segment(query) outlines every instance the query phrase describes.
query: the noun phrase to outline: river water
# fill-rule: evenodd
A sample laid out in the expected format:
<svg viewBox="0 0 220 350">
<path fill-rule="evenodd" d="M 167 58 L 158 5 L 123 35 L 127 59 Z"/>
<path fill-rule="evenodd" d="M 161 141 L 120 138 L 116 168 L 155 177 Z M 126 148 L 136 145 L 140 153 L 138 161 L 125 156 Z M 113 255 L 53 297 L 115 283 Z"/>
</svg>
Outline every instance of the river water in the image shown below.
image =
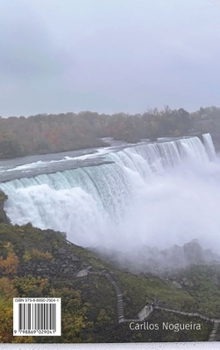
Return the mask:
<svg viewBox="0 0 220 350">
<path fill-rule="evenodd" d="M 159 247 L 163 249 L 173 244 L 183 244 L 195 238 L 206 248 L 213 248 L 216 252 L 220 251 L 219 229 L 220 225 L 220 164 L 215 152 L 210 135 L 203 135 L 203 142 L 197 137 L 169 139 L 162 139 L 154 143 L 144 142 L 134 145 L 130 145 L 114 141 L 110 147 L 28 157 L 0 161 L 0 187 L 8 196 L 5 206 L 6 213 L 13 224 L 23 225 L 29 222 L 34 226 L 44 229 L 48 228 L 65 232 L 69 240 L 76 244 L 86 247 L 99 247 L 116 251 L 125 251 L 130 252 L 146 245 Z"/>
</svg>

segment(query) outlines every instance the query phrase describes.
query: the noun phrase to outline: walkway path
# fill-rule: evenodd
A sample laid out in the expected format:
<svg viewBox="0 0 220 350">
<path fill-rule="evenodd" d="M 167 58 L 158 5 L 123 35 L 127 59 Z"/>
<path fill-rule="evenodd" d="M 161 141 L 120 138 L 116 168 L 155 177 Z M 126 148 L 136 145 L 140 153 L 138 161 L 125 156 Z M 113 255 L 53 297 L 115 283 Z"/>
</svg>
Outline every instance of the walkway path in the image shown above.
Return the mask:
<svg viewBox="0 0 220 350">
<path fill-rule="evenodd" d="M 193 317 L 198 317 L 205 320 L 212 322 L 220 323 L 220 319 L 210 318 L 201 314 L 197 313 L 189 313 L 177 310 L 167 308 L 156 306 L 154 306 L 154 309 L 159 309 L 164 310 L 170 312 L 177 313 L 179 314 L 188 316 Z"/>
<path fill-rule="evenodd" d="M 215 341 L 216 339 L 216 333 L 219 326 L 219 322 L 214 321 L 214 325 L 212 330 L 211 332 L 208 340 L 211 341 Z"/>
<path fill-rule="evenodd" d="M 218 329 L 220 323 L 220 319 L 210 318 L 201 314 L 197 313 L 189 313 L 176 310 L 165 308 L 157 306 L 154 306 L 154 309 L 158 309 L 179 314 L 188 316 L 193 317 L 198 317 L 205 320 L 212 322 L 213 322 L 213 328 L 210 334 L 208 341 L 215 341 L 217 329 Z"/>
<path fill-rule="evenodd" d="M 121 323 L 134 321 L 132 322 L 138 322 L 143 321 L 139 318 L 135 319 L 125 319 L 124 314 L 123 300 L 122 291 L 120 286 L 114 274 L 106 270 L 102 270 L 100 274 L 106 277 L 110 283 L 114 286 L 115 292 L 116 292 L 117 304 L 118 322 Z M 209 341 L 215 341 L 217 329 L 218 329 L 220 323 L 220 319 L 210 318 L 199 313 L 193 313 L 185 312 L 173 309 L 161 307 L 157 305 L 155 306 L 152 305 L 151 311 L 147 313 L 146 319 L 154 310 L 158 310 L 158 309 L 174 313 L 191 317 L 197 317 L 202 319 L 213 323 L 213 328 L 211 332 L 209 337 Z"/>
<path fill-rule="evenodd" d="M 144 319 L 139 318 L 135 319 L 125 319 L 124 314 L 123 296 L 121 287 L 114 273 L 107 270 L 103 270 L 100 272 L 93 272 L 87 271 L 90 269 L 86 269 L 87 273 L 92 274 L 96 274 L 103 275 L 113 286 L 116 292 L 117 306 L 118 322 L 121 323 L 134 321 L 135 322 L 139 322 L 143 320 Z M 146 314 L 146 318 L 155 310 L 159 309 L 165 311 L 183 315 L 191 317 L 198 317 L 207 321 L 212 322 L 213 322 L 213 328 L 211 332 L 209 337 L 209 341 L 214 341 L 216 337 L 216 333 L 220 323 L 220 319 L 210 318 L 201 314 L 197 313 L 190 313 L 177 310 L 168 308 L 161 307 L 157 305 L 156 306 L 150 305 L 150 309 Z M 67 240 L 68 243 L 72 244 L 73 243 Z M 141 313 L 141 311 L 138 315 L 138 317 Z M 149 304 L 147 307 L 149 308 Z M 144 309 L 140 310 L 143 311 Z"/>
<path fill-rule="evenodd" d="M 117 280 L 115 275 L 106 270 L 102 270 L 102 271 L 100 274 L 106 277 L 110 283 L 112 283 L 116 293 L 117 303 L 118 323 L 124 323 L 125 319 L 124 320 L 124 315 L 123 298 L 121 288 Z"/>
</svg>

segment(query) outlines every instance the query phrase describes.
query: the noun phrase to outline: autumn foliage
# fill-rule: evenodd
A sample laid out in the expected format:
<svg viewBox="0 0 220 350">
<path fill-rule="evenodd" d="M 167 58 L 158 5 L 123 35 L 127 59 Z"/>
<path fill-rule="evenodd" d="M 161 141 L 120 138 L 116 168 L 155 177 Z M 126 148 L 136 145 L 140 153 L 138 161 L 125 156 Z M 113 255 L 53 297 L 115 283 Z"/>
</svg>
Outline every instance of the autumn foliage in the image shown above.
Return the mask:
<svg viewBox="0 0 220 350">
<path fill-rule="evenodd" d="M 6 259 L 2 259 L 4 258 L 0 257 L 0 271 L 3 273 L 1 274 L 8 275 L 14 274 L 16 273 L 18 268 L 19 260 L 15 253 L 9 253 Z"/>
<path fill-rule="evenodd" d="M 7 158 L 27 155 L 32 154 L 44 154 L 54 152 L 60 152 L 100 146 L 106 145 L 100 138 L 107 137 L 111 137 L 129 142 L 136 142 L 143 138 L 148 138 L 152 139 L 162 136 L 176 136 L 183 135 L 189 131 L 190 127 L 189 113 L 183 109 L 175 110 L 166 107 L 160 111 L 156 109 L 148 111 L 142 114 L 130 115 L 122 113 L 117 113 L 112 115 L 100 114 L 88 111 L 78 113 L 78 114 L 71 113 L 61 114 L 41 114 L 28 117 L 10 117 L 6 119 L 0 118 L 0 158 Z"/>
</svg>

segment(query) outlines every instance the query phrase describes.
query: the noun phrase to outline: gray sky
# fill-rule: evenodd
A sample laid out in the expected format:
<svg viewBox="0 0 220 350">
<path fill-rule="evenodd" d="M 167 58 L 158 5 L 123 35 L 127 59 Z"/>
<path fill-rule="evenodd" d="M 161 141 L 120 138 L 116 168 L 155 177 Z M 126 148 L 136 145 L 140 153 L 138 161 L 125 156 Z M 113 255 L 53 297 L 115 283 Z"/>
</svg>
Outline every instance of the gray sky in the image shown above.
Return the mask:
<svg viewBox="0 0 220 350">
<path fill-rule="evenodd" d="M 0 0 L 0 115 L 6 117 L 11 115 L 26 116 L 39 113 L 55 113 L 88 110 L 107 113 L 123 112 L 134 113 L 142 113 L 148 109 L 168 105 L 172 108 L 184 108 L 189 111 L 198 110 L 201 106 L 220 105 L 220 0 L 50 0 Z"/>
</svg>

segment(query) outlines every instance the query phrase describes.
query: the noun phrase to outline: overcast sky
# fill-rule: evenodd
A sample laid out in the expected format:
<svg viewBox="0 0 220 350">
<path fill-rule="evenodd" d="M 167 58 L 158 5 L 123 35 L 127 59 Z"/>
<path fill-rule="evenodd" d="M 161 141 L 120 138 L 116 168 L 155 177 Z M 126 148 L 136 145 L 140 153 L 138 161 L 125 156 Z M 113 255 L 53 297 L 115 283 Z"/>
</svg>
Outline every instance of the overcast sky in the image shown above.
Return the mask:
<svg viewBox="0 0 220 350">
<path fill-rule="evenodd" d="M 4 117 L 45 113 L 76 112 L 88 110 L 107 113 L 123 112 L 132 113 L 142 113 L 148 109 L 168 105 L 172 108 L 185 108 L 190 112 L 209 105 L 220 106 L 220 0 L 50 0 L 0 0 L 0 115 Z"/>
</svg>

